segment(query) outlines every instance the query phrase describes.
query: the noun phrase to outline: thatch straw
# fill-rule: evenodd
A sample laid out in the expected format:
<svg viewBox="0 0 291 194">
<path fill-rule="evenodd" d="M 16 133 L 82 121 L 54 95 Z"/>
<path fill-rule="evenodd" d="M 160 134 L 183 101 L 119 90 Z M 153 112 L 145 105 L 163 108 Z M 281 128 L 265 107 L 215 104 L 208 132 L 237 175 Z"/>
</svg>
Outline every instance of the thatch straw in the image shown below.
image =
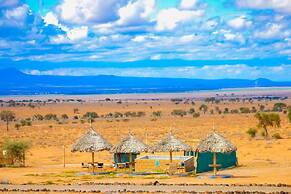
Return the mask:
<svg viewBox="0 0 291 194">
<path fill-rule="evenodd" d="M 151 151 L 156 152 L 172 152 L 187 151 L 191 151 L 192 149 L 191 147 L 175 137 L 174 135 L 170 133 L 167 137 L 159 142 L 151 148 Z"/>
<path fill-rule="evenodd" d="M 74 152 L 96 152 L 106 150 L 110 150 L 112 146 L 112 145 L 107 142 L 103 137 L 92 128 L 90 128 L 83 136 L 79 138 L 73 146 L 71 151 Z"/>
<path fill-rule="evenodd" d="M 121 140 L 117 145 L 113 146 L 113 149 L 112 147 L 111 152 L 116 153 L 138 153 L 145 152 L 148 150 L 148 146 L 143 143 L 143 142 L 136 138 L 133 134 L 129 133 L 129 135 Z"/>
<path fill-rule="evenodd" d="M 215 132 L 212 132 L 204 139 L 199 143 L 196 150 L 199 152 L 216 152 L 225 153 L 235 151 L 237 150 L 236 146 L 226 139 L 221 135 Z"/>
</svg>

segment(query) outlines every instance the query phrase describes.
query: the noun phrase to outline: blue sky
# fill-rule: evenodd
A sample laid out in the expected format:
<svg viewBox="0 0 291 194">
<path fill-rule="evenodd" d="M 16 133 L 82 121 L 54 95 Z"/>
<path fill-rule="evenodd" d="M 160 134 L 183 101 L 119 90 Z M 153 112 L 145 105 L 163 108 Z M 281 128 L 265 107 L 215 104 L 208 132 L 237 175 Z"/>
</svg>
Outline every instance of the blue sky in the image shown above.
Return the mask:
<svg viewBox="0 0 291 194">
<path fill-rule="evenodd" d="M 210 79 L 221 78 L 234 78 L 255 79 L 261 77 L 277 80 L 291 80 L 291 0 L 285 0 L 124 0 L 0 0 L 0 66 L 5 67 L 12 66 L 32 74 L 75 75 L 90 75 L 109 74 L 125 76 L 204 78 Z"/>
</svg>

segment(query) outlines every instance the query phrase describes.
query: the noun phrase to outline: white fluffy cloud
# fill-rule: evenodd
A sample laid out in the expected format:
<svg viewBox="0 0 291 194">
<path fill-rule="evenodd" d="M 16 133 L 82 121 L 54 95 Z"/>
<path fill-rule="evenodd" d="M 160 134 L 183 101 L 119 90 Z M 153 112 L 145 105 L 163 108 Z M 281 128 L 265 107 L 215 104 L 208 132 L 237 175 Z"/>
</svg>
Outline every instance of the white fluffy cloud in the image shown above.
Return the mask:
<svg viewBox="0 0 291 194">
<path fill-rule="evenodd" d="M 184 43 L 188 43 L 196 40 L 200 40 L 198 39 L 200 38 L 192 34 L 188 35 L 185 35 L 180 38 L 180 42 Z"/>
<path fill-rule="evenodd" d="M 276 11 L 285 13 L 290 14 L 291 14 L 291 4 L 290 0 L 237 0 L 237 2 L 238 6 L 246 8 L 259 9 L 272 9 Z"/>
<path fill-rule="evenodd" d="M 73 29 L 68 29 L 66 32 L 66 34 L 58 35 L 50 38 L 52 43 L 60 44 L 67 43 L 71 43 L 84 39 L 86 39 L 88 34 L 88 27 L 86 26 L 80 26 L 82 27 L 71 28 Z"/>
<path fill-rule="evenodd" d="M 26 18 L 29 13 L 29 9 L 27 5 L 25 5 L 25 4 L 15 8 L 9 9 L 4 12 L 4 16 L 6 20 L 6 25 L 21 26 L 23 26 L 25 24 Z"/>
<path fill-rule="evenodd" d="M 197 3 L 197 0 L 181 0 L 180 7 L 182 9 L 194 9 Z"/>
<path fill-rule="evenodd" d="M 18 5 L 19 1 L 17 0 L 0 0 L 0 7 L 13 7 L 17 5 Z"/>
<path fill-rule="evenodd" d="M 246 16 L 241 16 L 239 17 L 234 18 L 230 20 L 229 20 L 227 24 L 231 27 L 235 29 L 239 29 L 251 26 L 252 22 L 250 21 L 246 21 L 248 20 L 244 17 Z"/>
<path fill-rule="evenodd" d="M 63 0 L 63 1 L 56 9 L 60 19 L 68 23 L 82 24 L 97 23 L 104 23 L 112 21 L 117 19 L 118 17 L 117 12 L 120 7 L 124 6 L 127 1 L 123 0 L 105 0 L 107 1 L 101 0 Z"/>
<path fill-rule="evenodd" d="M 270 39 L 275 38 L 280 36 L 282 27 L 280 24 L 270 24 L 268 28 L 263 31 L 257 31 L 255 34 L 255 35 L 257 38 L 266 39 Z"/>
<path fill-rule="evenodd" d="M 77 41 L 80 40 L 86 39 L 88 35 L 88 26 L 69 27 L 64 25 L 60 24 L 58 19 L 56 15 L 52 12 L 48 12 L 43 19 L 45 23 L 46 27 L 48 25 L 53 25 L 58 27 L 63 30 L 65 34 L 61 34 L 56 36 L 51 37 L 50 39 L 52 43 L 60 44 L 65 43 L 72 43 Z"/>
<path fill-rule="evenodd" d="M 134 25 L 142 23 L 150 19 L 150 15 L 153 13 L 155 6 L 155 0 L 146 0 L 148 1 L 140 0 L 136 0 L 138 1 L 129 2 L 126 6 L 122 7 L 118 10 L 119 19 L 117 22 L 117 24 L 122 25 Z"/>
<path fill-rule="evenodd" d="M 172 30 L 174 29 L 180 24 L 186 23 L 195 19 L 202 16 L 205 13 L 201 10 L 181 10 L 174 8 L 168 8 L 170 9 L 165 9 L 160 11 L 157 16 L 157 22 L 156 29 L 159 31 L 163 31 Z"/>
<path fill-rule="evenodd" d="M 146 40 L 145 36 L 140 35 L 135 37 L 132 39 L 132 41 L 137 42 L 144 42 Z"/>
<path fill-rule="evenodd" d="M 75 41 L 80 40 L 86 38 L 87 38 L 88 32 L 88 27 L 86 26 L 81 26 L 83 27 L 74 28 L 70 30 L 67 32 L 67 36 L 70 40 Z"/>
<path fill-rule="evenodd" d="M 59 24 L 59 22 L 57 16 L 52 12 L 48 12 L 43 19 L 44 19 L 45 24 L 46 26 L 49 25 L 53 25 L 58 26 Z"/>
</svg>

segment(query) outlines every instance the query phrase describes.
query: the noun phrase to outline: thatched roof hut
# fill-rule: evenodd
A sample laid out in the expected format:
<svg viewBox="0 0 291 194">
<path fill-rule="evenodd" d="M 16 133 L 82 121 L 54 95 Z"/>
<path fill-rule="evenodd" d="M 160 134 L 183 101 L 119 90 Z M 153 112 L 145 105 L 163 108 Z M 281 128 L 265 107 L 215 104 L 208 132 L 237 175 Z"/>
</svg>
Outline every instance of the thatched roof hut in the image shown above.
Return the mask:
<svg viewBox="0 0 291 194">
<path fill-rule="evenodd" d="M 236 151 L 237 150 L 236 146 L 226 139 L 221 135 L 215 132 L 212 132 L 204 139 L 199 143 L 196 149 L 196 173 L 209 171 L 213 169 L 213 173 L 215 177 L 217 174 L 217 168 L 218 166 L 221 170 L 222 169 L 230 167 L 237 166 L 237 162 Z"/>
<path fill-rule="evenodd" d="M 106 141 L 103 137 L 92 128 L 90 128 L 84 135 L 79 138 L 73 146 L 71 151 L 74 152 L 97 152 L 105 150 L 110 150 L 112 146 L 111 144 Z"/>
<path fill-rule="evenodd" d="M 121 142 L 120 142 L 111 149 L 111 152 L 116 153 L 139 153 L 144 152 L 148 150 L 148 146 L 143 143 L 143 142 L 136 138 L 133 134 L 129 133 L 129 135 L 121 140 Z"/>
<path fill-rule="evenodd" d="M 191 147 L 175 137 L 171 132 L 167 137 L 163 139 L 151 148 L 151 151 L 156 152 L 172 152 L 187 151 L 191 151 L 192 149 Z"/>
<path fill-rule="evenodd" d="M 229 141 L 221 135 L 215 132 L 212 132 L 204 139 L 199 143 L 196 150 L 199 152 L 208 152 L 225 153 L 231 152 L 237 150 L 236 146 Z"/>
</svg>

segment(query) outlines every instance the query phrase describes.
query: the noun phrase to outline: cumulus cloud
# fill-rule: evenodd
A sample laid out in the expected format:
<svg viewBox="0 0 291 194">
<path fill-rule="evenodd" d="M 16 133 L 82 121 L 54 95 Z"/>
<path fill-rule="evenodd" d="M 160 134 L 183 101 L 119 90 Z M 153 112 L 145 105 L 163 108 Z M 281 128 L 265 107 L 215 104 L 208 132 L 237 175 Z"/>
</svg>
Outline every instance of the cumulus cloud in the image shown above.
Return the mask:
<svg viewBox="0 0 291 194">
<path fill-rule="evenodd" d="M 19 0 L 0 0 L 0 8 L 3 7 L 14 7 L 18 5 L 19 4 Z"/>
<path fill-rule="evenodd" d="M 62 0 L 52 8 L 35 13 L 36 9 L 30 10 L 31 1 L 26 1 L 27 5 L 23 1 L 11 0 L 0 0 L 0 57 L 15 60 L 50 61 L 68 61 L 77 60 L 82 61 L 86 60 L 93 61 L 131 61 L 149 59 L 157 60 L 170 59 L 198 60 L 203 59 L 211 60 L 226 59 L 238 59 L 290 57 L 290 41 L 291 32 L 290 25 L 290 18 L 286 11 L 288 6 L 271 5 L 269 0 L 263 5 L 262 1 L 254 0 L 250 1 L 244 0 L 237 2 L 238 6 L 245 9 L 236 9 L 231 2 L 227 7 L 223 2 L 219 1 L 212 3 L 195 0 L 179 0 L 175 5 L 161 6 L 160 1 L 152 0 L 110 0 L 106 1 L 96 0 Z M 276 11 L 256 11 L 252 9 L 272 9 Z"/>
<path fill-rule="evenodd" d="M 232 19 L 228 21 L 228 25 L 233 28 L 235 29 L 239 29 L 251 26 L 252 22 L 251 21 L 247 21 L 246 17 L 244 16 L 239 16 L 241 17 L 237 17 Z"/>
<path fill-rule="evenodd" d="M 132 40 L 132 41 L 137 42 L 144 42 L 146 39 L 146 37 L 141 35 L 137 36 L 135 36 Z"/>
<path fill-rule="evenodd" d="M 142 0 L 139 0 L 135 1 L 130 1 L 126 6 L 122 7 L 118 10 L 119 19 L 117 22 L 118 25 L 135 25 L 142 24 L 150 19 L 150 17 L 154 10 L 155 6 L 155 0 L 148 0 L 146 1 Z"/>
<path fill-rule="evenodd" d="M 72 29 L 67 32 L 67 36 L 70 40 L 74 41 L 83 39 L 87 37 L 88 33 L 88 28 L 87 26 L 84 26 L 75 28 Z"/>
<path fill-rule="evenodd" d="M 198 0 L 181 0 L 180 7 L 182 9 L 194 9 L 196 7 L 197 1 Z"/>
<path fill-rule="evenodd" d="M 214 19 L 210 19 L 206 21 L 205 21 L 202 26 L 202 28 L 208 31 L 211 30 L 215 29 L 218 25 L 220 23 L 216 20 Z"/>
<path fill-rule="evenodd" d="M 158 31 L 162 31 L 173 30 L 180 24 L 183 24 L 191 21 L 202 16 L 205 13 L 201 10 L 181 10 L 174 8 L 168 8 L 170 9 L 165 9 L 160 11 L 157 16 L 157 23 L 156 28 Z"/>
<path fill-rule="evenodd" d="M 59 18 L 65 22 L 84 25 L 85 24 L 100 23 L 104 23 L 113 21 L 117 19 L 118 19 L 118 9 L 124 5 L 128 1 L 122 0 L 105 0 L 107 1 L 101 0 L 64 0 L 61 4 L 57 6 L 56 10 L 59 16 Z"/>
<path fill-rule="evenodd" d="M 188 43 L 196 40 L 200 40 L 198 39 L 200 38 L 192 34 L 188 35 L 185 35 L 180 38 L 180 41 L 183 43 Z"/>
<path fill-rule="evenodd" d="M 43 19 L 44 19 L 45 24 L 46 26 L 48 25 L 52 25 L 59 26 L 59 22 L 57 16 L 52 12 L 48 12 Z"/>
<path fill-rule="evenodd" d="M 14 8 L 12 8 L 5 10 L 3 14 L 4 16 L 4 20 L 2 20 L 2 24 L 10 26 L 24 26 L 25 24 L 26 19 L 29 13 L 29 9 L 27 5 L 26 6 L 25 4 Z"/>
<path fill-rule="evenodd" d="M 255 37 L 263 39 L 271 39 L 279 37 L 281 33 L 282 26 L 279 24 L 269 24 L 267 28 L 268 29 L 266 29 L 262 31 L 258 31 L 255 33 Z"/>
<path fill-rule="evenodd" d="M 284 13 L 291 14 L 291 5 L 290 0 L 237 0 L 237 4 L 239 7 L 257 9 L 272 9 L 279 12 Z"/>
<path fill-rule="evenodd" d="M 70 29 L 69 28 L 66 32 L 66 34 L 63 34 L 51 37 L 51 42 L 53 43 L 60 44 L 67 43 L 71 43 L 84 39 L 86 39 L 88 35 L 88 27 L 86 26 L 80 26 L 82 27 L 77 27 Z"/>
</svg>

